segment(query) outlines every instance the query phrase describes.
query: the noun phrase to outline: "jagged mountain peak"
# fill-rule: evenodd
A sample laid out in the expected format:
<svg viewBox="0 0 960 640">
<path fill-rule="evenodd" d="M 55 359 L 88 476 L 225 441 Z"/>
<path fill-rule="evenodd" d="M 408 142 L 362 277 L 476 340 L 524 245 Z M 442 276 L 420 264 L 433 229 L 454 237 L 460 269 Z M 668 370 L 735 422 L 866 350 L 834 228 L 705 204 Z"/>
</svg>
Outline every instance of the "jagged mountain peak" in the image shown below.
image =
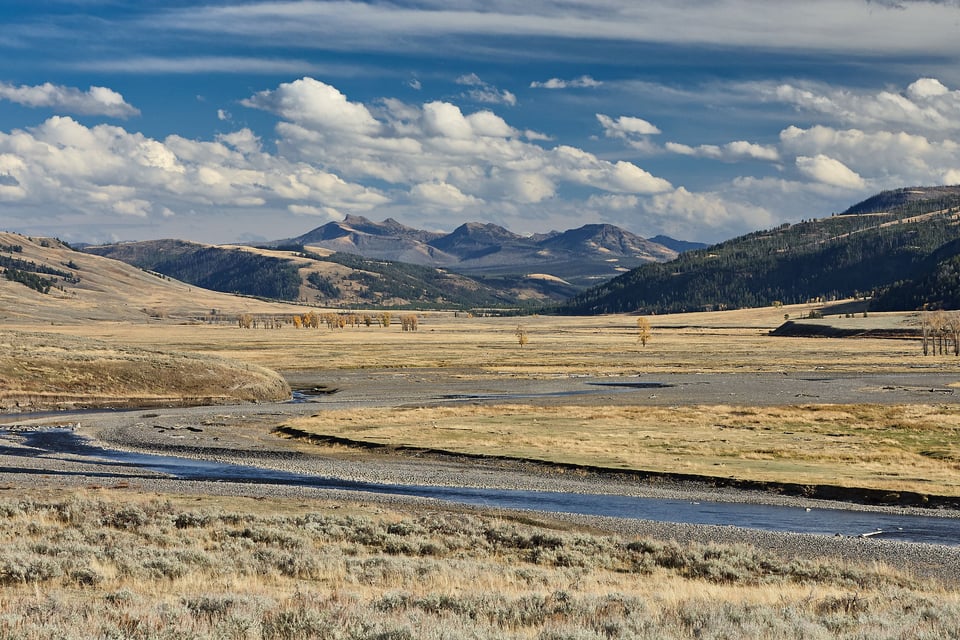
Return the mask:
<svg viewBox="0 0 960 640">
<path fill-rule="evenodd" d="M 614 225 L 603 223 L 593 223 L 555 235 L 542 241 L 541 246 L 553 249 L 562 249 L 573 252 L 588 252 L 595 251 L 617 256 L 631 256 L 660 261 L 672 259 L 678 255 L 676 251 L 645 239 Z"/>
<path fill-rule="evenodd" d="M 499 225 L 492 223 L 468 222 L 459 226 L 447 236 L 492 239 L 519 239 L 523 237 L 518 235 Z"/>
</svg>

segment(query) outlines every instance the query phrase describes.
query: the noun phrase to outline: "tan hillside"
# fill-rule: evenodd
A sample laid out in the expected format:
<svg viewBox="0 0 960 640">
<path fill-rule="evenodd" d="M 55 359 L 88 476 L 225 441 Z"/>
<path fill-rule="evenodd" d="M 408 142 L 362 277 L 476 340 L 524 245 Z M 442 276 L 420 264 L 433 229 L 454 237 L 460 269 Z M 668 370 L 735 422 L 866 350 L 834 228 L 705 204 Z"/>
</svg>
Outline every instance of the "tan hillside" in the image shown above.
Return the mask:
<svg viewBox="0 0 960 640">
<path fill-rule="evenodd" d="M 180 324 L 211 316 L 214 309 L 223 322 L 235 322 L 235 317 L 243 313 L 290 315 L 301 311 L 293 305 L 265 302 L 205 290 L 137 269 L 119 261 L 75 251 L 54 239 L 31 238 L 11 233 L 0 233 L 0 257 L 8 259 L 0 277 L 0 412 L 95 407 L 160 406 L 283 400 L 289 397 L 289 386 L 279 375 L 267 369 L 218 356 L 156 350 L 155 345 L 164 345 L 159 323 Z M 107 326 L 156 324 L 156 329 L 145 327 L 152 335 L 150 346 L 137 348 L 127 344 L 24 330 L 64 325 L 81 327 L 86 336 L 104 336 Z M 6 277 L 6 269 L 13 269 L 13 264 L 53 283 L 46 293 Z"/>
<path fill-rule="evenodd" d="M 152 318 L 188 319 L 209 314 L 215 309 L 219 315 L 235 316 L 242 313 L 285 314 L 300 313 L 300 308 L 294 305 L 266 302 L 207 290 L 143 271 L 119 261 L 73 250 L 57 240 L 29 237 L 0 231 L 0 256 L 31 262 L 74 275 L 76 282 L 53 275 L 45 276 L 57 281 L 46 294 L 0 276 L 0 322 L 55 324 L 71 324 L 89 321 L 148 321 Z M 21 247 L 21 251 L 4 250 L 10 247 Z"/>
<path fill-rule="evenodd" d="M 97 407 L 123 408 L 128 407 L 195 405 L 285 400 L 290 397 L 290 389 L 281 376 L 265 368 L 215 356 L 159 351 L 109 343 L 88 338 L 0 329 L 0 412 Z"/>
</svg>

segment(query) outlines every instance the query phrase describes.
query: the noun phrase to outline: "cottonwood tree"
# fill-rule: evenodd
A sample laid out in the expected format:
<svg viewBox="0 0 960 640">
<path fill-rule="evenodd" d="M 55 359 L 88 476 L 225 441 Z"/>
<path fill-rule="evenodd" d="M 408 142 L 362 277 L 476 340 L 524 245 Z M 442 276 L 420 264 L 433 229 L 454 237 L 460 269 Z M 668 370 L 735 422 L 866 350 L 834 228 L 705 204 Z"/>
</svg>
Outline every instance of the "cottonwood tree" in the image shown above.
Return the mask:
<svg viewBox="0 0 960 640">
<path fill-rule="evenodd" d="M 522 348 L 528 343 L 529 339 L 528 334 L 526 328 L 522 324 L 518 324 L 518 325 L 515 331 L 515 335 L 521 348 Z"/>
<path fill-rule="evenodd" d="M 644 348 L 651 337 L 651 326 L 649 320 L 645 317 L 639 317 L 637 320 L 638 340 Z"/>
<path fill-rule="evenodd" d="M 418 317 L 414 314 L 408 314 L 400 317 L 401 323 L 402 331 L 416 331 L 418 328 Z"/>
<path fill-rule="evenodd" d="M 960 312 L 948 312 L 941 310 L 935 311 L 923 311 L 921 319 L 923 355 L 944 355 L 951 350 L 955 356 L 960 356 Z"/>
</svg>

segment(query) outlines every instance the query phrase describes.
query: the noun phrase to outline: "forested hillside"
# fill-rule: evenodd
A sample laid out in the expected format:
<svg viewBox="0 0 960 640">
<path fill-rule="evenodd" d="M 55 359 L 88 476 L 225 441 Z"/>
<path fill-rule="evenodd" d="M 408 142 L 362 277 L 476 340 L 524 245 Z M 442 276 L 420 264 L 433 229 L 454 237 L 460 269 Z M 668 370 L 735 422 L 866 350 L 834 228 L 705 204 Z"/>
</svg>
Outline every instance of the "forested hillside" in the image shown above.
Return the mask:
<svg viewBox="0 0 960 640">
<path fill-rule="evenodd" d="M 915 272 L 913 278 L 899 280 L 871 301 L 871 309 L 881 311 L 931 309 L 960 309 L 960 239 L 948 243 L 932 254 Z"/>
<path fill-rule="evenodd" d="M 128 243 L 85 248 L 87 252 L 120 260 L 132 265 L 211 290 L 272 299 L 293 301 L 298 299 L 301 282 L 297 267 L 291 261 L 240 250 L 222 249 L 176 240 L 163 240 L 154 242 Z"/>
<path fill-rule="evenodd" d="M 575 297 L 560 309 L 563 313 L 584 314 L 619 312 L 664 313 L 771 305 L 778 301 L 786 304 L 882 293 L 899 281 L 901 286 L 914 279 L 926 277 L 938 268 L 949 271 L 949 262 L 941 267 L 933 257 L 959 239 L 960 187 L 934 187 L 886 192 L 848 210 L 852 212 L 752 233 L 704 249 L 684 253 L 671 262 L 644 265 Z M 914 305 L 918 300 L 901 295 L 902 304 Z M 887 210 L 875 210 L 880 204 L 896 204 Z"/>
</svg>

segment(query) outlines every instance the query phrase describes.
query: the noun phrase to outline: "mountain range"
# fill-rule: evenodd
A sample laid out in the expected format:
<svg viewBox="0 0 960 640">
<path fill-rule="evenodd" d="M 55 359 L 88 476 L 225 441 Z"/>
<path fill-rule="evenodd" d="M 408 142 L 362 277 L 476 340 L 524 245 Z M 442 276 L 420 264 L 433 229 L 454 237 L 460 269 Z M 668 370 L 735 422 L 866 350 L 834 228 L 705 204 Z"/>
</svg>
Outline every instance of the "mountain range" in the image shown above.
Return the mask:
<svg viewBox="0 0 960 640">
<path fill-rule="evenodd" d="M 300 236 L 266 243 L 257 247 L 202 244 L 170 239 L 85 247 L 84 251 L 120 260 L 134 266 L 212 290 L 333 307 L 380 306 L 432 308 L 543 308 L 562 302 L 577 293 L 646 262 L 675 259 L 678 250 L 650 241 L 612 225 L 595 224 L 565 231 L 523 237 L 495 224 L 466 223 L 447 234 L 412 228 L 391 219 L 375 222 L 361 216 L 347 216 L 344 220 L 323 225 Z M 663 237 L 663 241 L 685 249 L 691 244 Z"/>
<path fill-rule="evenodd" d="M 555 311 L 572 314 L 628 312 L 646 314 L 751 307 L 857 298 L 868 300 L 870 310 L 960 309 L 960 186 L 908 187 L 880 193 L 833 215 L 758 231 L 707 247 L 693 248 L 662 262 L 679 249 L 648 241 L 608 225 L 590 225 L 560 233 L 520 236 L 494 224 L 467 223 L 446 234 L 413 229 L 389 219 L 377 224 L 359 216 L 328 224 L 298 237 L 274 242 L 272 247 L 217 246 L 170 240 L 115 244 L 84 249 L 196 287 L 328 307 L 442 308 Z M 11 309 L 25 292 L 41 301 L 56 296 L 82 296 L 92 283 L 106 287 L 117 261 L 89 263 L 59 241 L 30 239 L 8 233 L 0 244 L 0 266 Z M 171 297 L 157 293 L 157 306 L 172 305 Z M 417 259 L 419 265 L 391 258 Z M 123 277 L 133 283 L 133 274 L 123 271 Z M 642 264 L 628 270 L 631 260 Z"/>
<path fill-rule="evenodd" d="M 344 220 L 328 223 L 297 237 L 266 243 L 270 247 L 314 247 L 366 257 L 440 268 L 475 277 L 521 276 L 533 273 L 544 274 L 563 280 L 576 289 L 594 285 L 647 262 L 661 262 L 675 259 L 680 250 L 666 246 L 670 243 L 685 249 L 705 246 L 692 243 L 685 243 L 663 236 L 660 242 L 651 241 L 610 224 L 591 224 L 565 231 L 523 236 L 491 223 L 465 223 L 449 233 L 432 232 L 408 227 L 392 219 L 377 223 L 361 216 L 347 216 Z"/>
</svg>

